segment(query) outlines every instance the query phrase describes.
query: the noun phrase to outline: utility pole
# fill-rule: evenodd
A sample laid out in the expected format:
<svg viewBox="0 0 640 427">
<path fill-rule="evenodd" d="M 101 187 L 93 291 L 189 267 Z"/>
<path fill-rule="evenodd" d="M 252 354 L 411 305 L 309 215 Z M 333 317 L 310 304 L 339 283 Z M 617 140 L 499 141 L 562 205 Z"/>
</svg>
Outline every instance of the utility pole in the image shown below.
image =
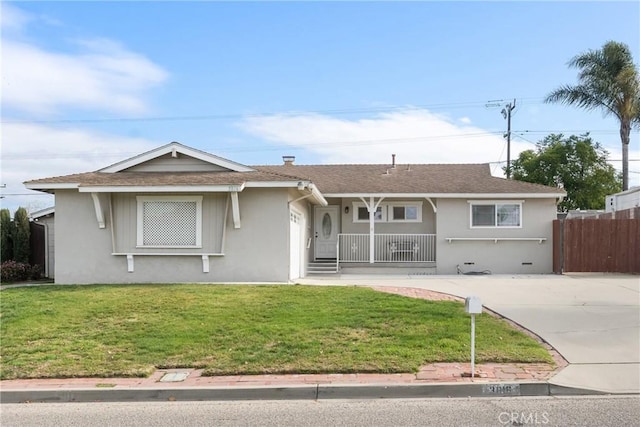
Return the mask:
<svg viewBox="0 0 640 427">
<path fill-rule="evenodd" d="M 503 135 L 507 140 L 507 155 L 506 176 L 507 180 L 511 178 L 511 162 L 510 158 L 511 158 L 510 154 L 511 132 L 511 113 L 514 108 L 515 110 L 516 102 L 515 98 L 512 103 L 507 104 L 502 110 L 501 112 L 504 118 L 507 119 L 507 132 Z"/>
</svg>

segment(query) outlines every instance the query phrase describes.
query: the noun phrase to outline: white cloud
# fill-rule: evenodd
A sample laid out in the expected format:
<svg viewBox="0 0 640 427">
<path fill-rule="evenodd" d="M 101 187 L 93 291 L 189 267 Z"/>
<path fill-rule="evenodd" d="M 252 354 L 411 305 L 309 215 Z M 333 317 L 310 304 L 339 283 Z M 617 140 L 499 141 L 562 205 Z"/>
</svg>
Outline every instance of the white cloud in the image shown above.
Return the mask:
<svg viewBox="0 0 640 427">
<path fill-rule="evenodd" d="M 102 40 L 98 41 L 80 42 L 85 51 L 80 54 L 73 54 L 48 52 L 27 43 L 3 40 L 2 91 L 2 100 L 5 107 L 13 107 L 23 111 L 39 113 L 50 113 L 61 107 L 79 107 L 125 113 L 140 113 L 148 109 L 142 97 L 144 90 L 167 79 L 167 73 L 144 57 L 126 50 L 113 42 Z"/>
<path fill-rule="evenodd" d="M 404 111 L 380 114 L 372 118 L 356 120 L 350 120 L 314 114 L 258 116 L 245 119 L 239 126 L 249 133 L 268 140 L 296 147 L 304 148 L 318 155 L 322 163 L 386 163 L 391 161 L 391 154 L 396 154 L 398 163 L 478 163 L 493 162 L 506 159 L 505 141 L 502 136 L 465 124 L 461 125 L 446 116 L 435 114 L 426 110 L 412 109 Z M 531 148 L 531 144 L 512 140 L 511 154 L 513 159 L 522 150 Z"/>
<path fill-rule="evenodd" d="M 80 129 L 60 129 L 42 125 L 9 123 L 2 126 L 2 184 L 6 184 L 2 194 L 17 194 L 30 193 L 22 183 L 29 180 L 97 170 L 116 162 L 159 146 L 161 143 L 138 138 L 118 137 Z M 53 198 L 45 198 L 38 196 L 7 196 L 1 203 L 12 211 L 18 206 L 33 206 L 34 200 L 39 201 L 46 200 L 48 205 L 53 204 Z"/>
<path fill-rule="evenodd" d="M 471 124 L 471 119 L 468 117 L 463 117 L 459 119 L 459 123 L 460 122 L 467 125 Z"/>
<path fill-rule="evenodd" d="M 12 6 L 5 2 L 0 3 L 0 26 L 3 32 L 9 31 L 20 32 L 24 28 L 26 24 L 33 20 L 33 16 L 19 9 Z"/>
<path fill-rule="evenodd" d="M 64 26 L 49 17 L 31 15 L 17 8 L 3 4 L 2 15 L 2 106 L 6 109 L 13 109 L 29 113 L 52 114 L 63 108 L 78 108 L 127 114 L 132 113 L 143 113 L 149 109 L 144 97 L 146 91 L 168 79 L 168 73 L 143 55 L 131 51 L 114 40 L 99 38 L 65 41 L 65 50 L 46 50 L 34 43 L 28 36 L 28 28 L 35 25 L 52 26 Z"/>
</svg>

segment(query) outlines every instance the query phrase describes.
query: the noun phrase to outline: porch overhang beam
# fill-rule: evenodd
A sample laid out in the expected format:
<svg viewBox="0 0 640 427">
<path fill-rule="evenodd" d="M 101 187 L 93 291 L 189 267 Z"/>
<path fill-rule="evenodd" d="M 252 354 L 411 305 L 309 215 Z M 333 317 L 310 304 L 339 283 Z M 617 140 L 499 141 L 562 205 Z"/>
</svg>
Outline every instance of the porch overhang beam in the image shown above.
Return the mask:
<svg viewBox="0 0 640 427">
<path fill-rule="evenodd" d="M 375 197 L 371 196 L 370 198 L 369 196 L 369 201 L 362 197 L 360 197 L 360 200 L 364 203 L 367 208 L 368 212 L 371 213 L 371 212 L 375 213 L 380 204 L 384 199 L 384 197 L 381 197 L 376 203 L 375 201 Z"/>
</svg>

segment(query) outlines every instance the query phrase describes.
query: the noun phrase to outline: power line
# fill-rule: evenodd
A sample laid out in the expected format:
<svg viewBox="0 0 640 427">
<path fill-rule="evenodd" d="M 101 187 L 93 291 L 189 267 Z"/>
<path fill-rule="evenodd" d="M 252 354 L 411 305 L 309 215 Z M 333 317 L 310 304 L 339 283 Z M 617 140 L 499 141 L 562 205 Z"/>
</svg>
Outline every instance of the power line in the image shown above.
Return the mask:
<svg viewBox="0 0 640 427">
<path fill-rule="evenodd" d="M 67 123 L 100 123 L 123 122 L 142 122 L 208 120 L 225 120 L 247 118 L 300 115 L 309 114 L 323 114 L 342 115 L 377 112 L 381 113 L 388 112 L 408 111 L 420 109 L 427 109 L 431 110 L 444 109 L 452 109 L 474 107 L 482 107 L 486 106 L 486 101 L 468 101 L 466 102 L 457 102 L 430 104 L 395 106 L 374 107 L 360 108 L 349 108 L 318 110 L 295 110 L 283 112 L 267 113 L 246 113 L 212 114 L 181 116 L 124 117 L 108 118 L 61 119 L 46 120 L 12 119 L 1 120 L 0 123 L 7 124 L 44 124 Z M 541 103 L 543 98 L 521 98 L 519 99 L 535 100 L 531 103 Z"/>
<path fill-rule="evenodd" d="M 0 197 L 11 196 L 49 196 L 52 194 L 40 193 L 4 193 L 6 194 L 2 194 Z"/>
<path fill-rule="evenodd" d="M 423 136 L 408 138 L 398 138 L 367 140 L 324 142 L 301 144 L 294 146 L 285 144 L 259 148 L 253 147 L 232 148 L 218 147 L 218 151 L 231 152 L 272 151 L 286 149 L 290 150 L 301 149 L 317 146 L 327 147 L 339 145 L 344 146 L 374 145 L 392 143 L 400 144 L 420 141 L 443 140 L 454 138 L 477 138 L 489 135 L 500 134 L 500 130 L 495 132 L 483 132 L 459 134 L 430 136 Z M 18 154 L 5 154 L 2 159 L 21 160 L 34 160 L 43 158 L 52 159 L 71 159 L 101 157 L 117 157 L 127 155 L 127 153 L 99 153 L 84 154 L 74 153 L 62 154 L 58 152 L 57 154 L 47 153 L 40 153 L 36 157 L 32 153 Z"/>
</svg>

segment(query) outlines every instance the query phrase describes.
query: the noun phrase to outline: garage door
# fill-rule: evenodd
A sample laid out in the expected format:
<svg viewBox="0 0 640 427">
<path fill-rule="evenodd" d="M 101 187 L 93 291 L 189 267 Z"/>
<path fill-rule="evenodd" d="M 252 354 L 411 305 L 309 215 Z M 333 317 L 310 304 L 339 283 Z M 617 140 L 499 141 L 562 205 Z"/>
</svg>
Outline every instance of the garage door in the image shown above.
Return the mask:
<svg viewBox="0 0 640 427">
<path fill-rule="evenodd" d="M 290 212 L 290 271 L 289 278 L 291 281 L 300 277 L 302 258 L 302 215 L 292 209 Z"/>
</svg>

